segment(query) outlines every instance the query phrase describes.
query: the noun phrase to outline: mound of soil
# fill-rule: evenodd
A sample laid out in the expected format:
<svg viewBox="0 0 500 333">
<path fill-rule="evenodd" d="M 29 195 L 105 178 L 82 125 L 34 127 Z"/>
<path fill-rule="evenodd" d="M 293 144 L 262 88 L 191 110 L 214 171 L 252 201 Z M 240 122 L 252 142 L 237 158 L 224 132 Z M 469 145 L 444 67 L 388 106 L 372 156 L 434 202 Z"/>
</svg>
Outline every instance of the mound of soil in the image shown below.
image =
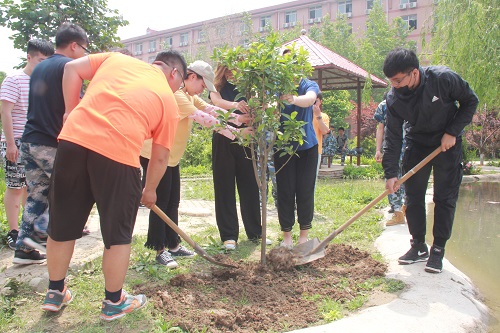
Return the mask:
<svg viewBox="0 0 500 333">
<path fill-rule="evenodd" d="M 318 304 L 311 299 L 324 298 L 345 301 L 352 299 L 356 293 L 357 285 L 373 276 L 384 276 L 387 266 L 372 259 L 369 253 L 341 244 L 330 244 L 325 257 L 305 265 L 284 269 L 284 267 L 263 266 L 258 263 L 238 263 L 239 268 L 233 269 L 210 266 L 204 271 L 178 275 L 165 284 L 136 285 L 135 292 L 146 294 L 149 299 L 164 316 L 165 321 L 170 322 L 189 332 L 201 331 L 216 332 L 263 332 L 267 331 L 280 332 L 303 328 L 321 323 L 322 319 Z"/>
</svg>

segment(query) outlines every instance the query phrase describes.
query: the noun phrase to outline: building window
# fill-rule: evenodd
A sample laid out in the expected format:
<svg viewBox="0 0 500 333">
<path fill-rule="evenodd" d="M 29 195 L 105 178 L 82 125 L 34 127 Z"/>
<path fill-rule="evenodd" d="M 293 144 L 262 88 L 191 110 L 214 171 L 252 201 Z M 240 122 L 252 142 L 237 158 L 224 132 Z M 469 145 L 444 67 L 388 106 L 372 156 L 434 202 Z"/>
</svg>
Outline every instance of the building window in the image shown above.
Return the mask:
<svg viewBox="0 0 500 333">
<path fill-rule="evenodd" d="M 151 40 L 153 41 L 149 41 L 149 47 L 148 52 L 156 52 L 156 40 Z"/>
<path fill-rule="evenodd" d="M 320 6 L 316 6 L 314 7 L 310 7 L 309 10 L 309 18 L 308 23 L 321 22 L 322 14 L 322 7 Z"/>
<path fill-rule="evenodd" d="M 416 8 L 417 6 L 417 0 L 400 0 L 400 9 L 412 8 Z"/>
<path fill-rule="evenodd" d="M 370 10 L 373 9 L 374 4 L 377 3 L 382 4 L 381 0 L 367 0 L 367 5 L 366 10 L 367 8 L 367 12 L 368 14 Z"/>
<path fill-rule="evenodd" d="M 189 37 L 188 33 L 184 33 L 180 34 L 180 41 L 179 46 L 187 46 L 189 41 Z"/>
<path fill-rule="evenodd" d="M 134 55 L 141 55 L 142 53 L 142 47 L 143 47 L 142 43 L 137 43 L 136 45 L 135 43 L 135 48 Z"/>
<path fill-rule="evenodd" d="M 351 17 L 352 13 L 352 0 L 347 0 L 345 1 L 339 1 L 338 4 L 338 13 L 348 15 L 346 16 Z"/>
<path fill-rule="evenodd" d="M 163 44 L 163 48 L 167 49 L 172 47 L 173 42 L 173 38 L 170 36 L 166 37 L 165 38 Z"/>
<path fill-rule="evenodd" d="M 198 43 L 204 43 L 206 40 L 206 35 L 205 31 L 201 30 L 198 30 L 197 44 Z"/>
<path fill-rule="evenodd" d="M 417 15 L 406 15 L 401 17 L 403 21 L 407 23 L 408 24 L 408 28 L 409 30 L 413 30 L 417 29 Z"/>
<path fill-rule="evenodd" d="M 245 34 L 250 31 L 248 24 L 246 23 L 241 23 L 239 27 L 239 32 L 238 30 L 237 35 L 241 35 L 240 36 Z"/>
<path fill-rule="evenodd" d="M 292 27 L 296 25 L 297 19 L 297 12 L 295 11 L 287 11 L 289 12 L 285 12 L 285 22 L 283 26 L 285 28 Z"/>
<path fill-rule="evenodd" d="M 217 31 L 216 32 L 218 37 L 222 38 L 225 37 L 226 33 L 226 27 L 224 26 L 219 26 L 221 27 L 217 27 Z"/>
<path fill-rule="evenodd" d="M 271 25 L 271 16 L 264 16 L 266 17 L 261 17 L 260 20 L 259 28 L 259 32 L 263 32 L 265 30 L 266 26 Z"/>
</svg>

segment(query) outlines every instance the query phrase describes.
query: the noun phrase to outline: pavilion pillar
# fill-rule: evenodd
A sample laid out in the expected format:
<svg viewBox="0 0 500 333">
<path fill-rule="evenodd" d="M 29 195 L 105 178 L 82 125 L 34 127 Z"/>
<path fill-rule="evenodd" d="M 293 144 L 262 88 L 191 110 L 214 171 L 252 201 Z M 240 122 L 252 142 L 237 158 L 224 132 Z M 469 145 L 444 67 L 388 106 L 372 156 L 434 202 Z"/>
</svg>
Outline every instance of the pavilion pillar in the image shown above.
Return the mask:
<svg viewBox="0 0 500 333">
<path fill-rule="evenodd" d="M 361 83 L 359 77 L 357 80 L 357 134 L 358 132 L 357 139 L 357 150 L 359 151 L 361 140 L 361 96 L 362 98 L 361 91 Z M 360 156 L 358 153 L 357 158 L 357 166 L 360 166 Z"/>
</svg>

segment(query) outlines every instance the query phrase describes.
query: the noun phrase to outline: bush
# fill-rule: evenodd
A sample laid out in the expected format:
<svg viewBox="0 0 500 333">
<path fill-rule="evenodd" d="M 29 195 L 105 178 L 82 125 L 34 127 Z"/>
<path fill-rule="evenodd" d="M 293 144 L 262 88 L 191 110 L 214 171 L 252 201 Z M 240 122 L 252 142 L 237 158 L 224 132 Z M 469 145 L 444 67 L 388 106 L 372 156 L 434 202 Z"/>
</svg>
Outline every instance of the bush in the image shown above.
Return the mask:
<svg viewBox="0 0 500 333">
<path fill-rule="evenodd" d="M 197 172 L 203 169 L 211 173 L 212 147 L 212 130 L 195 124 L 193 127 L 187 146 L 186 150 L 180 163 L 181 173 L 185 174 L 190 170 Z M 190 169 L 187 167 L 194 167 Z"/>
<path fill-rule="evenodd" d="M 343 173 L 343 179 L 362 179 L 369 180 L 382 179 L 384 175 L 382 165 L 376 162 L 373 158 L 369 158 L 362 155 L 361 158 L 361 162 L 362 166 L 359 167 L 354 165 L 348 165 L 344 168 Z"/>
</svg>

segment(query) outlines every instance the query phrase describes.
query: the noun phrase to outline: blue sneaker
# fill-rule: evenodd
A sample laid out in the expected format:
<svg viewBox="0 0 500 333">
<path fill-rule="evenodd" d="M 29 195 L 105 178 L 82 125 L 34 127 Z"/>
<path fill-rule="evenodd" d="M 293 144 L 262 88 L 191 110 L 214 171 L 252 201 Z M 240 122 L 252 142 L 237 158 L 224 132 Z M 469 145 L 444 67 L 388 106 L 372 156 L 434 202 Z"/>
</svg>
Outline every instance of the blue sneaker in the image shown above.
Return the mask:
<svg viewBox="0 0 500 333">
<path fill-rule="evenodd" d="M 43 304 L 42 309 L 46 311 L 57 312 L 64 306 L 68 305 L 72 300 L 72 295 L 69 289 L 65 285 L 63 292 L 61 292 L 58 290 L 48 290 Z"/>
<path fill-rule="evenodd" d="M 112 321 L 120 318 L 124 316 L 128 313 L 132 312 L 141 308 L 146 304 L 147 300 L 146 296 L 141 294 L 136 296 L 130 295 L 123 291 L 121 298 L 118 303 L 113 303 L 108 300 L 104 300 L 102 303 L 102 308 L 101 312 L 100 319 L 106 321 Z"/>
</svg>

